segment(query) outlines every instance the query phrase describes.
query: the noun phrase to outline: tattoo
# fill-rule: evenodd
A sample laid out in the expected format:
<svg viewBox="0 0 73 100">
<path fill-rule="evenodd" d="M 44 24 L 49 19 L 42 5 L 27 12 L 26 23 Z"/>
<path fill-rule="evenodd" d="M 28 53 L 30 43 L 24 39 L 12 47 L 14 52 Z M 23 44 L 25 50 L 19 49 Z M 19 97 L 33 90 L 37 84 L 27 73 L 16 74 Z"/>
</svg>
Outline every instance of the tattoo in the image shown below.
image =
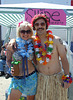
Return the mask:
<svg viewBox="0 0 73 100">
<path fill-rule="evenodd" d="M 60 38 L 59 41 L 62 45 L 63 43 L 63 42 Z"/>
</svg>

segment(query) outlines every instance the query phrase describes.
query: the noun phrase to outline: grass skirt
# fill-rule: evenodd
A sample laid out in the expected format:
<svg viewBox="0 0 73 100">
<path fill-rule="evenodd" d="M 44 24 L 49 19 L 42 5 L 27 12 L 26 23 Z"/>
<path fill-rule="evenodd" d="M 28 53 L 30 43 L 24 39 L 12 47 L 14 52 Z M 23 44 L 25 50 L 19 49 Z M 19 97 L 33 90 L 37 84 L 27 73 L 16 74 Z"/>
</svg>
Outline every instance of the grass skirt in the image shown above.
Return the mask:
<svg viewBox="0 0 73 100">
<path fill-rule="evenodd" d="M 61 78 L 63 74 L 63 73 L 60 72 L 60 73 L 48 76 L 40 73 L 38 75 L 38 83 L 37 92 L 36 97 L 35 95 L 36 100 L 67 100 L 67 89 L 64 89 L 61 85 L 62 81 Z"/>
</svg>

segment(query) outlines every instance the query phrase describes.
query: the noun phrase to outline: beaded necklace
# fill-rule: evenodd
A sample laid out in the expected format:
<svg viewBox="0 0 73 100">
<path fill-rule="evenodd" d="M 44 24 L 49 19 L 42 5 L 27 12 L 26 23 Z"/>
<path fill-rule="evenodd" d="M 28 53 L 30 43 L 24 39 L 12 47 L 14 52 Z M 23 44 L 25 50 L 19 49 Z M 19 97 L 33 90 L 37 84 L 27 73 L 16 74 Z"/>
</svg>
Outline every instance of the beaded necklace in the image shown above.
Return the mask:
<svg viewBox="0 0 73 100">
<path fill-rule="evenodd" d="M 44 41 L 44 48 L 41 44 L 41 41 L 37 33 L 35 33 L 35 38 L 34 43 L 35 41 L 34 49 L 35 47 L 35 53 L 37 57 L 37 61 L 41 62 L 39 63 L 45 65 L 46 65 L 48 61 L 49 62 L 51 60 L 51 56 L 53 48 L 53 40 L 54 36 L 52 35 L 52 31 L 48 30 L 50 31 L 47 31 L 46 37 L 47 35 L 47 41 Z M 44 62 L 43 59 L 43 58 L 45 58 Z"/>
</svg>

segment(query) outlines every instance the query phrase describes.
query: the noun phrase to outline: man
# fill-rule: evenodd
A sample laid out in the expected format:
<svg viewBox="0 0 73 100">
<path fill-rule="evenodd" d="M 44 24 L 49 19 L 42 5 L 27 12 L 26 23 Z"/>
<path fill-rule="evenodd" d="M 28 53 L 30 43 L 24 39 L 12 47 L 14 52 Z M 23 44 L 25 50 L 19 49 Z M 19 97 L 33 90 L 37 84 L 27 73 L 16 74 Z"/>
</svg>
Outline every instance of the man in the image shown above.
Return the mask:
<svg viewBox="0 0 73 100">
<path fill-rule="evenodd" d="M 66 55 L 66 50 L 64 45 L 63 44 L 61 39 L 57 37 L 52 35 L 52 31 L 45 31 L 48 29 L 49 23 L 49 19 L 43 14 L 39 14 L 34 16 L 31 22 L 33 29 L 34 30 L 36 31 L 36 35 L 34 41 L 34 45 L 36 56 L 37 62 L 38 78 L 38 83 L 36 96 L 36 100 L 67 100 L 67 88 L 69 88 L 70 84 L 72 81 L 71 77 L 69 77 L 69 65 Z M 11 45 L 12 47 L 13 43 L 12 42 L 16 40 L 12 40 L 9 45 Z M 59 58 L 61 58 L 62 66 L 61 66 Z M 62 71 L 62 67 L 64 71 L 63 73 Z M 68 81 L 66 80 L 69 79 Z"/>
</svg>

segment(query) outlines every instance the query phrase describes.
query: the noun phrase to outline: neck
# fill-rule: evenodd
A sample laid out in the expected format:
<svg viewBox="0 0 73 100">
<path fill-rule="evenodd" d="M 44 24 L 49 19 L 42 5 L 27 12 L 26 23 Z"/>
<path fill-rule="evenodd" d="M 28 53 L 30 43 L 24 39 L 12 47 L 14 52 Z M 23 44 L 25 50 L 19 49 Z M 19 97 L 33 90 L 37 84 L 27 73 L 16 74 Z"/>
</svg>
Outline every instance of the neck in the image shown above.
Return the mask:
<svg viewBox="0 0 73 100">
<path fill-rule="evenodd" d="M 37 33 L 40 39 L 43 40 L 44 37 L 45 39 L 47 32 L 45 32 L 41 34 Z"/>
</svg>

